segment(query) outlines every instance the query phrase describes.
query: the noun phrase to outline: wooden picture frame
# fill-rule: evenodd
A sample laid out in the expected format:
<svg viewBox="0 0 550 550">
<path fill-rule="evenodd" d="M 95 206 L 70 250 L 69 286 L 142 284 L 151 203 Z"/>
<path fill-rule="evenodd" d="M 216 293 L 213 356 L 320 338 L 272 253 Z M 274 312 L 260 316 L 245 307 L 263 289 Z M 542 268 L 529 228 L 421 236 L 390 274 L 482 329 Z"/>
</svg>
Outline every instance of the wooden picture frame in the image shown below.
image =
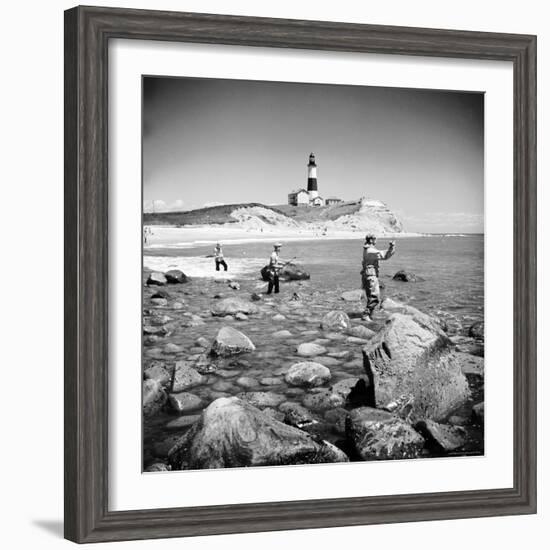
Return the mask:
<svg viewBox="0 0 550 550">
<path fill-rule="evenodd" d="M 354 24 L 89 7 L 77 7 L 65 12 L 65 455 L 65 537 L 76 542 L 88 542 L 252 532 L 535 513 L 536 509 L 536 40 L 534 36 Z M 514 73 L 514 365 L 513 488 L 352 498 L 112 512 L 107 509 L 108 481 L 108 409 L 107 405 L 108 355 L 108 108 L 108 43 L 113 38 L 376 53 L 511 61 Z"/>
</svg>

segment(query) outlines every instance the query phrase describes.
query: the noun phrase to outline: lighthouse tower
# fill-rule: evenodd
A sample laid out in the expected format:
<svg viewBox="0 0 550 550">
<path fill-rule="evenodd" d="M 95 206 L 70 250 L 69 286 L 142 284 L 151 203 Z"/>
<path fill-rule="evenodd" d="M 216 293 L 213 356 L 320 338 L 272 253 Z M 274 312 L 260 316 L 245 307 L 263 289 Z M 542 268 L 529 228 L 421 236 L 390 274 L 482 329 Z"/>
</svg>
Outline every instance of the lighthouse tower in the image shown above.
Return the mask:
<svg viewBox="0 0 550 550">
<path fill-rule="evenodd" d="M 312 152 L 309 157 L 308 170 L 308 185 L 307 190 L 311 200 L 312 200 L 318 197 L 317 174 L 317 166 L 315 160 L 315 156 Z"/>
</svg>

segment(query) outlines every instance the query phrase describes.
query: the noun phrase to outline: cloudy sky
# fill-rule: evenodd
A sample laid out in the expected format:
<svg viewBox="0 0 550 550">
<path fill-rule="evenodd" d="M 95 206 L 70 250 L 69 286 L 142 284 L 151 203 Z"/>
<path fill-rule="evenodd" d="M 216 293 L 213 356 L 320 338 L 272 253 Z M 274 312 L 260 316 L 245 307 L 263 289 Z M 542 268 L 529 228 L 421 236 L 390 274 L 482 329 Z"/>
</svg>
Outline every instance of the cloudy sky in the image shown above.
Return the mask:
<svg viewBox="0 0 550 550">
<path fill-rule="evenodd" d="M 154 200 L 156 210 L 181 210 L 222 203 L 257 202 L 274 205 L 286 203 L 288 192 L 307 185 L 307 164 L 309 153 L 314 152 L 317 158 L 319 191 L 322 196 L 337 196 L 347 200 L 365 196 L 382 200 L 401 218 L 407 231 L 438 232 L 483 232 L 483 179 L 484 165 L 483 94 L 351 86 L 244 81 L 230 80 L 145 77 L 143 81 L 143 175 L 144 209 L 150 212 Z"/>
</svg>

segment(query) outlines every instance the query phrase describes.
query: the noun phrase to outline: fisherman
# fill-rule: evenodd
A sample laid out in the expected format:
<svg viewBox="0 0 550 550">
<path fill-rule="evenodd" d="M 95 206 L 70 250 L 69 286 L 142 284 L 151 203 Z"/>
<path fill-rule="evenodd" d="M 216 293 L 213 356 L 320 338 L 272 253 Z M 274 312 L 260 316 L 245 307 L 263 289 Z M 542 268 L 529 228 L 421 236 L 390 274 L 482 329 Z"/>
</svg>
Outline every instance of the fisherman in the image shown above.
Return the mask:
<svg viewBox="0 0 550 550">
<path fill-rule="evenodd" d="M 216 271 L 220 271 L 220 265 L 224 266 L 224 271 L 228 271 L 228 267 L 225 261 L 222 249 L 221 244 L 218 242 L 215 247 L 214 251 L 215 257 L 215 265 Z"/>
<path fill-rule="evenodd" d="M 279 259 L 279 255 L 282 244 L 280 243 L 275 243 L 273 252 L 271 254 L 269 262 L 268 271 L 268 278 L 269 278 L 267 294 L 271 294 L 274 288 L 274 293 L 279 293 L 279 273 L 283 265 Z"/>
<path fill-rule="evenodd" d="M 365 243 L 363 249 L 363 256 L 361 276 L 362 276 L 362 287 L 366 294 L 366 306 L 361 320 L 367 321 L 371 321 L 374 309 L 379 305 L 380 301 L 379 268 L 379 261 L 388 259 L 394 254 L 395 248 L 395 241 L 390 241 L 387 251 L 381 251 L 376 248 L 376 238 L 372 233 L 365 236 Z"/>
</svg>

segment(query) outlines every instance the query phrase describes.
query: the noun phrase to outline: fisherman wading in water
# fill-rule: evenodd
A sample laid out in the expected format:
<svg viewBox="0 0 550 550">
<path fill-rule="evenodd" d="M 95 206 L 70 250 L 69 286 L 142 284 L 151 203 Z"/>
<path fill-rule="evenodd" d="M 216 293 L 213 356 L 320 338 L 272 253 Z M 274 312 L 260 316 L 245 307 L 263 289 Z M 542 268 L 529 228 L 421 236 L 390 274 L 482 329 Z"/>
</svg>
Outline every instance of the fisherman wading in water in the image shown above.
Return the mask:
<svg viewBox="0 0 550 550">
<path fill-rule="evenodd" d="M 379 261 L 388 259 L 394 254 L 395 248 L 395 242 L 391 241 L 386 251 L 381 251 L 376 248 L 376 238 L 373 234 L 368 234 L 365 239 L 365 243 L 363 249 L 363 256 L 361 276 L 362 276 L 362 287 L 366 294 L 366 307 L 362 317 L 363 321 L 371 321 L 374 309 L 379 305 L 380 301 L 379 268 Z"/>
<path fill-rule="evenodd" d="M 214 248 L 215 258 L 215 267 L 216 271 L 220 271 L 220 265 L 224 266 L 224 271 L 228 271 L 228 267 L 225 261 L 221 245 L 220 243 L 217 243 L 215 249 Z"/>
<path fill-rule="evenodd" d="M 279 254 L 282 244 L 280 243 L 276 243 L 270 257 L 269 263 L 268 276 L 269 278 L 267 294 L 271 294 L 274 288 L 274 293 L 279 293 L 279 273 L 283 266 L 279 258 Z"/>
</svg>

